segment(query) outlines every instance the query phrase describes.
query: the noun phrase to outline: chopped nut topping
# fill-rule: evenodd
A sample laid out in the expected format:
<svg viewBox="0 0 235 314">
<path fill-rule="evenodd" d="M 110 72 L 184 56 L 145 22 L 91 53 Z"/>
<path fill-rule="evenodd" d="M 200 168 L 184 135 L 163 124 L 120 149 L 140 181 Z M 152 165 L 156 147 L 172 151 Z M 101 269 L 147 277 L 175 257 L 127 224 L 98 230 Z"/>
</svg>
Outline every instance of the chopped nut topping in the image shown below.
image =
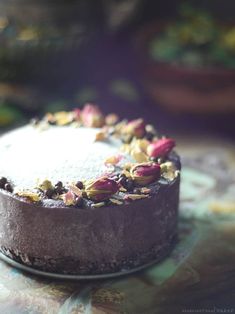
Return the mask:
<svg viewBox="0 0 235 314">
<path fill-rule="evenodd" d="M 65 204 L 65 205 L 70 206 L 75 205 L 76 203 L 76 196 L 72 191 L 68 191 L 68 192 L 62 195 L 62 198 Z"/>
<path fill-rule="evenodd" d="M 179 175 L 180 171 L 176 169 L 175 165 L 173 164 L 175 163 L 173 163 L 169 161 L 169 162 L 162 163 L 160 166 L 161 168 L 161 173 L 164 178 L 169 180 L 171 181 L 173 180 Z"/>
<path fill-rule="evenodd" d="M 112 126 L 116 124 L 118 122 L 119 118 L 117 114 L 113 113 L 109 114 L 105 117 L 105 123 L 110 126 Z"/>
<path fill-rule="evenodd" d="M 77 196 L 82 196 L 83 192 L 82 190 L 75 185 L 74 184 L 70 184 L 72 185 L 69 185 L 70 190 Z"/>
<path fill-rule="evenodd" d="M 105 206 L 105 202 L 98 202 L 100 203 L 95 203 L 90 206 L 94 208 L 99 208 Z"/>
<path fill-rule="evenodd" d="M 40 183 L 38 183 L 37 188 L 43 191 L 47 191 L 48 190 L 53 189 L 53 185 L 52 185 L 51 181 L 47 180 L 45 180 Z"/>
<path fill-rule="evenodd" d="M 124 199 L 129 200 L 137 200 L 147 198 L 149 195 L 142 194 L 144 195 L 138 194 L 128 194 L 126 195 L 125 195 Z"/>
<path fill-rule="evenodd" d="M 119 190 L 121 191 L 119 192 L 127 192 L 127 188 L 126 190 L 125 188 L 121 186 Z"/>
<path fill-rule="evenodd" d="M 122 205 L 123 203 L 123 202 L 117 199 L 111 198 L 110 199 L 110 200 L 113 204 L 118 205 Z"/>
<path fill-rule="evenodd" d="M 146 125 L 143 119 L 138 119 L 130 121 L 125 120 L 118 122 L 119 117 L 115 114 L 111 114 L 104 116 L 98 106 L 91 103 L 86 103 L 83 109 L 77 108 L 72 111 L 63 111 L 55 113 L 49 113 L 41 120 L 35 121 L 34 125 L 41 131 L 47 128 L 51 125 L 62 126 L 100 128 L 95 136 L 95 141 L 105 141 L 111 136 L 122 141 L 121 151 L 128 155 L 129 160 L 134 161 L 124 164 L 119 162 L 123 159 L 124 155 L 118 154 L 107 158 L 104 162 L 107 167 L 103 176 L 98 179 L 80 181 L 71 184 L 66 188 L 60 180 L 55 186 L 48 179 L 38 183 L 36 192 L 32 191 L 20 191 L 15 194 L 29 199 L 34 202 L 38 202 L 41 198 L 58 199 L 62 199 L 67 206 L 83 206 L 85 198 L 95 202 L 91 207 L 103 207 L 108 200 L 115 205 L 122 205 L 124 200 L 135 200 L 147 198 L 151 192 L 147 185 L 159 180 L 160 176 L 168 180 L 174 180 L 180 173 L 172 162 L 164 162 L 175 145 L 175 140 L 164 137 L 158 138 L 155 128 L 151 125 Z M 13 191 L 11 186 L 4 178 L 0 179 L 0 188 L 4 189 L 8 191 Z"/>
<path fill-rule="evenodd" d="M 106 132 L 103 131 L 99 131 L 101 132 L 96 133 L 95 137 L 95 141 L 105 141 L 107 139 L 108 135 Z"/>
<path fill-rule="evenodd" d="M 33 202 L 39 202 L 41 199 L 38 193 L 27 190 L 22 190 L 24 191 L 17 191 L 15 194 L 21 197 L 27 198 L 28 199 Z"/>
<path fill-rule="evenodd" d="M 117 156 L 112 156 L 106 159 L 105 161 L 105 165 L 116 165 L 120 162 L 123 157 L 122 155 L 115 155 Z"/>
<path fill-rule="evenodd" d="M 136 149 L 131 150 L 131 153 L 130 153 L 133 158 L 134 158 L 136 162 L 142 163 L 143 162 L 147 162 L 148 160 L 148 156 L 143 152 L 139 149 L 138 148 Z"/>
<path fill-rule="evenodd" d="M 151 189 L 144 187 L 143 186 L 140 190 L 141 193 L 144 194 L 149 194 L 151 191 Z"/>
<path fill-rule="evenodd" d="M 69 112 L 61 111 L 62 112 L 58 112 L 54 114 L 54 118 L 57 125 L 62 126 L 69 124 L 74 120 L 74 116 L 73 113 Z"/>
</svg>

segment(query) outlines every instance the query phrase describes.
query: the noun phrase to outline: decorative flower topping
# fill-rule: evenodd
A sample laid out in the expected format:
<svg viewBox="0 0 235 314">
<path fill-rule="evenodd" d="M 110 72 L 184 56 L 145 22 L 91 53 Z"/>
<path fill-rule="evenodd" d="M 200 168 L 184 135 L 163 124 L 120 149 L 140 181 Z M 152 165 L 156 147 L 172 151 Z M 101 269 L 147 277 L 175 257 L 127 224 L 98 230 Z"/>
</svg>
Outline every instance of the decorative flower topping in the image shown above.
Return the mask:
<svg viewBox="0 0 235 314">
<path fill-rule="evenodd" d="M 74 193 L 76 196 L 81 197 L 83 193 L 83 189 L 81 189 L 76 185 L 73 184 L 69 185 L 69 187 L 70 191 Z"/>
<path fill-rule="evenodd" d="M 124 199 L 128 201 L 131 201 L 143 199 L 148 197 L 148 195 L 140 194 L 128 194 L 126 195 L 125 195 Z"/>
<path fill-rule="evenodd" d="M 144 136 L 145 132 L 145 124 L 143 119 L 135 119 L 137 120 L 133 120 L 126 124 L 123 128 L 123 134 L 126 134 L 134 136 L 138 138 L 142 138 Z"/>
<path fill-rule="evenodd" d="M 65 204 L 65 205 L 70 206 L 75 205 L 76 203 L 76 196 L 71 190 L 66 193 L 62 195 L 62 198 Z"/>
<path fill-rule="evenodd" d="M 87 199 L 90 199 L 89 206 L 96 208 L 107 205 L 106 199 L 116 205 L 122 204 L 127 200 L 136 200 L 147 197 L 152 194 L 152 188 L 147 186 L 161 177 L 167 180 L 172 180 L 176 178 L 179 172 L 173 163 L 168 161 L 167 156 L 175 145 L 175 140 L 163 138 L 159 139 L 155 128 L 151 125 L 146 125 L 143 119 L 136 119 L 129 122 L 126 120 L 119 121 L 118 115 L 112 113 L 106 116 L 104 116 L 98 106 L 94 104 L 87 103 L 82 110 L 77 108 L 72 111 L 63 111 L 55 113 L 49 113 L 40 121 L 36 121 L 35 125 L 38 125 L 40 132 L 53 125 L 77 127 L 81 126 L 99 128 L 94 137 L 94 141 L 102 141 L 109 140 L 111 136 L 115 139 L 121 140 L 123 144 L 121 150 L 124 154 L 119 153 L 108 158 L 104 161 L 106 166 L 105 171 L 99 179 L 82 182 L 78 181 L 69 185 L 64 186 L 63 182 L 59 181 L 54 185 L 48 179 L 38 183 L 37 189 L 30 191 L 24 191 L 18 192 L 18 195 L 34 202 L 46 199 L 63 200 L 65 205 L 70 206 L 87 206 Z M 6 178 L 0 178 L 0 189 L 5 189 L 6 191 L 13 192 L 13 188 Z M 128 154 L 129 163 L 120 162 Z"/>
<path fill-rule="evenodd" d="M 93 208 L 99 208 L 105 206 L 105 202 L 100 202 L 98 203 L 94 203 L 90 206 Z"/>
<path fill-rule="evenodd" d="M 69 124 L 74 121 L 74 117 L 72 113 L 73 112 L 69 112 L 61 111 L 62 112 L 58 112 L 54 114 L 55 122 L 56 120 L 57 125 L 62 126 Z"/>
<path fill-rule="evenodd" d="M 73 111 L 74 118 L 76 121 L 80 121 L 81 117 L 81 109 L 77 108 L 76 107 Z"/>
<path fill-rule="evenodd" d="M 109 165 L 113 166 L 117 165 L 123 158 L 123 156 L 119 154 L 118 155 L 112 156 L 110 157 L 105 160 L 105 165 L 107 166 L 111 166 Z"/>
<path fill-rule="evenodd" d="M 136 162 L 140 163 L 149 161 L 149 158 L 146 153 L 147 148 L 150 143 L 150 142 L 145 139 L 136 139 L 134 138 L 131 142 L 130 144 L 124 144 L 121 148 L 122 151 L 126 153 L 131 155 Z"/>
<path fill-rule="evenodd" d="M 8 178 L 2 177 L 0 179 L 0 189 L 3 189 L 11 193 L 12 193 L 14 189 L 13 188 L 9 181 L 6 179 Z"/>
<path fill-rule="evenodd" d="M 142 151 L 138 148 L 135 148 L 131 150 L 130 154 L 136 162 L 140 163 L 147 162 L 148 160 L 148 156 Z"/>
<path fill-rule="evenodd" d="M 25 198 L 33 202 L 38 202 L 40 201 L 40 197 L 38 193 L 27 190 L 22 190 L 24 191 L 20 191 L 16 192 L 16 196 L 17 195 L 21 197 Z"/>
<path fill-rule="evenodd" d="M 42 181 L 42 182 L 38 184 L 37 188 L 40 190 L 45 191 L 53 189 L 53 185 L 52 185 L 51 181 L 47 180 L 46 180 Z"/>
<path fill-rule="evenodd" d="M 98 106 L 89 103 L 85 105 L 85 106 L 81 112 L 81 118 L 84 126 L 89 127 L 93 127 L 98 128 L 103 126 L 104 124 L 104 117 Z"/>
<path fill-rule="evenodd" d="M 111 203 L 115 204 L 116 205 L 122 205 L 123 203 L 124 202 L 118 199 L 112 198 L 110 198 Z"/>
<path fill-rule="evenodd" d="M 119 190 L 119 186 L 118 186 L 117 182 L 107 177 L 102 177 L 92 182 L 85 187 L 85 191 L 87 195 L 88 198 L 94 201 L 96 201 L 100 202 L 104 200 L 108 199 Z"/>
<path fill-rule="evenodd" d="M 52 113 L 48 113 L 45 117 L 45 120 L 50 124 L 55 124 L 61 126 L 63 126 L 72 123 L 74 119 L 74 116 L 72 112 L 61 111 L 53 114 Z"/>
<path fill-rule="evenodd" d="M 161 171 L 162 176 L 166 179 L 171 180 L 169 181 L 173 180 L 179 175 L 180 171 L 176 169 L 176 167 L 174 163 L 169 161 L 164 163 L 163 163 L 160 165 Z"/>
<path fill-rule="evenodd" d="M 175 145 L 175 141 L 173 139 L 167 138 L 162 138 L 150 144 L 149 145 L 147 149 L 147 153 L 149 157 L 157 158 L 162 157 L 166 157 L 164 156 L 168 155 Z"/>
<path fill-rule="evenodd" d="M 108 133 L 104 131 L 100 131 L 96 133 L 95 138 L 95 142 L 102 141 L 103 141 L 107 140 L 108 136 Z"/>
<path fill-rule="evenodd" d="M 118 122 L 119 118 L 117 114 L 113 113 L 109 114 L 105 117 L 105 122 L 108 126 L 112 126 L 116 124 Z"/>
<path fill-rule="evenodd" d="M 4 189 L 4 187 L 8 182 L 7 178 L 3 177 L 1 177 L 0 180 L 0 188 L 3 189 Z"/>
<path fill-rule="evenodd" d="M 137 184 L 143 186 L 147 185 L 159 179 L 161 171 L 160 165 L 156 163 L 152 163 L 150 162 L 148 163 L 141 163 L 134 166 L 130 171 L 132 177 Z"/>
</svg>

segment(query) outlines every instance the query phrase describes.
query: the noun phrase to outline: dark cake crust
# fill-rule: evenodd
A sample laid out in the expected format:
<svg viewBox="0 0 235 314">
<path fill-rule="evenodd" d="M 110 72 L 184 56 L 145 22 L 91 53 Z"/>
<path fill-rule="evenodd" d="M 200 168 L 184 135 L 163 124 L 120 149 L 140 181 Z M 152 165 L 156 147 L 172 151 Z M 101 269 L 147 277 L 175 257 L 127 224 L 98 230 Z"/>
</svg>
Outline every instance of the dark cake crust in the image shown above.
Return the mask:
<svg viewBox="0 0 235 314">
<path fill-rule="evenodd" d="M 105 274 L 133 268 L 155 260 L 160 260 L 169 253 L 177 237 L 177 228 L 180 176 L 177 176 L 173 181 L 161 180 L 153 185 L 150 197 L 118 206 L 112 205 L 99 208 L 84 209 L 71 207 L 47 207 L 23 201 L 3 190 L 0 191 L 0 249 L 5 255 L 26 265 L 45 271 L 69 274 Z M 179 157 L 175 158 L 179 165 Z"/>
</svg>

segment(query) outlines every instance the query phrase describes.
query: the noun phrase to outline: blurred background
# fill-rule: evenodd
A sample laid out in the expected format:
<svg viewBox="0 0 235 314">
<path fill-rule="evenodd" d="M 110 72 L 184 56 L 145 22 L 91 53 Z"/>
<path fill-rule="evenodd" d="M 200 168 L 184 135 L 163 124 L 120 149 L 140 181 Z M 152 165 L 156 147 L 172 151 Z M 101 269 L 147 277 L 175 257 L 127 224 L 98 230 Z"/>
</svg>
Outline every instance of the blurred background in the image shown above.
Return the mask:
<svg viewBox="0 0 235 314">
<path fill-rule="evenodd" d="M 33 117 L 40 116 L 49 111 L 68 110 L 74 107 L 78 107 L 89 101 L 98 103 L 105 112 L 115 111 L 122 117 L 144 117 L 157 126 L 163 133 L 170 132 L 185 134 L 210 134 L 235 138 L 235 6 L 234 0 L 189 1 L 169 0 L 162 2 L 151 0 L 56 0 L 0 0 L 0 128 L 4 130 L 21 124 Z"/>
<path fill-rule="evenodd" d="M 181 189 L 179 245 L 170 259 L 138 277 L 130 277 L 101 285 L 71 284 L 66 287 L 60 282 L 48 282 L 23 275 L 0 263 L 0 309 L 0 313 L 29 313 L 49 312 L 78 312 L 84 301 L 84 309 L 96 307 L 95 313 L 107 313 L 108 309 L 120 308 L 119 313 L 139 313 L 146 306 L 142 313 L 182 313 L 183 303 L 191 311 L 199 307 L 209 311 L 231 312 L 235 301 L 235 234 L 235 144 L 235 0 L 229 0 L 77 0 L 0 0 L 0 133 L 23 124 L 35 117 L 41 117 L 47 112 L 52 112 L 80 107 L 86 102 L 96 102 L 105 113 L 117 112 L 121 118 L 127 117 L 131 119 L 143 117 L 150 123 L 154 124 L 161 133 L 176 139 L 183 165 Z"/>
</svg>

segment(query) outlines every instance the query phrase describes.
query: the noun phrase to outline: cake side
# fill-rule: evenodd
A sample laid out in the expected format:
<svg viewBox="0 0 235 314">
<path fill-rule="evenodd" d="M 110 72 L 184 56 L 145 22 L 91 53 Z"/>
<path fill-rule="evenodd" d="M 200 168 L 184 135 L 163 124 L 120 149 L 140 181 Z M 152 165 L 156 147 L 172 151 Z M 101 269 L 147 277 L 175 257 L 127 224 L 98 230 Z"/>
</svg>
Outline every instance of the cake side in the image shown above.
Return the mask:
<svg viewBox="0 0 235 314">
<path fill-rule="evenodd" d="M 179 185 L 180 178 L 178 177 L 169 184 L 159 184 L 155 186 L 155 190 L 150 198 L 144 199 L 120 206 L 112 206 L 86 210 L 71 208 L 49 208 L 25 203 L 9 195 L 5 192 L 0 192 L 0 235 L 1 251 L 6 255 L 26 265 L 46 271 L 73 274 L 91 274 L 110 273 L 139 266 L 152 261 L 161 259 L 171 251 L 177 237 Z"/>
</svg>

